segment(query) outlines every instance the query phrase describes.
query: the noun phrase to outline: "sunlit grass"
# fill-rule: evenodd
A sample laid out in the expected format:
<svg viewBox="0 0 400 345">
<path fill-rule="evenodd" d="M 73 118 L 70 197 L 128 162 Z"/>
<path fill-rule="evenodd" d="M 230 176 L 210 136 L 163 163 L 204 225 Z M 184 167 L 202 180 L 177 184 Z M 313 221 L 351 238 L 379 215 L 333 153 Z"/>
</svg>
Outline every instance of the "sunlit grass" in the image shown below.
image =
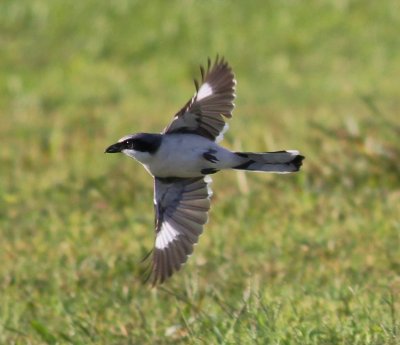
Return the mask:
<svg viewBox="0 0 400 345">
<path fill-rule="evenodd" d="M 400 20 L 395 1 L 371 3 L 314 1 L 306 5 L 289 1 L 236 3 L 226 1 L 186 2 L 83 1 L 75 3 L 39 0 L 35 1 L 3 1 L 0 5 L 0 217 L 0 344 L 163 344 L 174 343 L 215 344 L 395 344 L 399 342 L 400 242 L 400 186 L 399 111 L 400 47 L 397 27 Z M 299 175 L 277 175 L 222 173 L 213 178 L 214 197 L 210 220 L 197 248 L 184 269 L 159 290 L 141 284 L 144 268 L 139 262 L 153 244 L 152 180 L 141 166 L 124 156 L 104 156 L 103 149 L 128 132 L 161 130 L 195 90 L 190 79 L 198 75 L 198 64 L 218 53 L 225 56 L 234 68 L 238 80 L 237 107 L 223 144 L 232 149 L 261 150 L 299 149 L 307 158 Z"/>
</svg>

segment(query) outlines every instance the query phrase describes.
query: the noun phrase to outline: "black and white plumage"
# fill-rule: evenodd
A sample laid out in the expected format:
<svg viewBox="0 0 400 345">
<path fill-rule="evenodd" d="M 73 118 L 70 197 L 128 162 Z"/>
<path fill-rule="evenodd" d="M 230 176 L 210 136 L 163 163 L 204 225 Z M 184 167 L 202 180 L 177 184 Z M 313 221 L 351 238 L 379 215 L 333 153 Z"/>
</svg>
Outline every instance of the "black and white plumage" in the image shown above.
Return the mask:
<svg viewBox="0 0 400 345">
<path fill-rule="evenodd" d="M 227 169 L 281 173 L 295 172 L 299 170 L 304 158 L 298 151 L 284 151 L 259 153 L 247 152 L 233 152 L 218 145 L 228 127 L 223 118 L 231 118 L 234 105 L 236 81 L 231 68 L 224 59 L 217 58 L 213 64 L 209 59 L 207 69 L 201 68 L 201 83 L 195 81 L 196 93 L 175 116 L 170 123 L 161 134 L 139 133 L 125 136 L 106 149 L 107 154 L 121 152 L 139 161 L 154 178 L 155 229 L 156 234 L 151 266 L 152 285 L 164 282 L 186 262 L 203 230 L 203 226 L 207 222 L 212 192 L 209 186 L 211 179 L 208 175 Z"/>
<path fill-rule="evenodd" d="M 203 230 L 203 225 L 207 222 L 208 218 L 207 213 L 210 207 L 210 198 L 212 193 L 208 185 L 212 180 L 206 175 L 206 177 L 162 179 L 156 178 L 154 184 L 156 225 L 156 235 L 152 265 L 152 272 L 154 272 L 154 278 L 162 282 L 176 271 L 180 269 L 181 265 L 187 261 L 188 257 L 193 251 L 193 245 L 198 242 L 198 238 L 201 234 Z"/>
<path fill-rule="evenodd" d="M 217 59 L 211 69 L 211 60 L 208 60 L 208 66 L 206 71 L 201 65 L 200 69 L 202 77 L 200 87 L 198 82 L 195 79 L 196 93 L 176 115 L 171 123 L 164 131 L 164 133 L 186 133 L 191 132 L 209 139 L 218 141 L 222 140 L 223 133 L 227 130 L 228 126 L 225 122 L 223 117 L 231 118 L 234 105 L 236 80 L 231 69 L 225 61 Z"/>
</svg>

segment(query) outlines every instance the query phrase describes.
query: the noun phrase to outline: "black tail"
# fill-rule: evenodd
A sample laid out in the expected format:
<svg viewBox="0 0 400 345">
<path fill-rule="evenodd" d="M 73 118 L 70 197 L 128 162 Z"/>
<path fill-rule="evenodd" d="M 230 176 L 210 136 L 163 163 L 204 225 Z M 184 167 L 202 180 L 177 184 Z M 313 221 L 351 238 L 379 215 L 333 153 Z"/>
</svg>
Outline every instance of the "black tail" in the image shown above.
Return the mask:
<svg viewBox="0 0 400 345">
<path fill-rule="evenodd" d="M 279 151 L 275 152 L 256 153 L 246 152 L 236 152 L 236 154 L 243 159 L 243 162 L 233 167 L 234 169 L 265 172 L 286 173 L 295 172 L 299 170 L 305 157 L 300 155 L 298 151 Z"/>
</svg>

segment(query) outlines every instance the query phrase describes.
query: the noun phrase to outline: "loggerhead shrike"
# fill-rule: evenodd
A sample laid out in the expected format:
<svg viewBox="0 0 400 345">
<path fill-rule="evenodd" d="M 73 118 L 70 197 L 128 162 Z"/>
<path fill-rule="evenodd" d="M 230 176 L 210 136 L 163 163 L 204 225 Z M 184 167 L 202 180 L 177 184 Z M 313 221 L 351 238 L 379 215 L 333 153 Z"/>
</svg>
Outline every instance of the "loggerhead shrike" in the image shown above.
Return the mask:
<svg viewBox="0 0 400 345">
<path fill-rule="evenodd" d="M 201 75 L 201 85 L 195 80 L 196 93 L 177 114 L 161 134 L 140 133 L 127 135 L 106 149 L 106 153 L 122 153 L 139 161 L 154 178 L 155 238 L 151 267 L 152 284 L 162 283 L 183 265 L 191 254 L 203 230 L 203 225 L 207 222 L 212 192 L 209 186 L 211 179 L 208 175 L 227 169 L 279 173 L 298 172 L 304 158 L 298 151 L 286 151 L 255 153 L 251 152 L 233 152 L 218 145 L 228 127 L 223 118 L 231 118 L 234 105 L 236 80 L 231 68 L 225 60 L 217 58 L 212 65 L 209 58 L 207 69 L 200 67 Z"/>
</svg>

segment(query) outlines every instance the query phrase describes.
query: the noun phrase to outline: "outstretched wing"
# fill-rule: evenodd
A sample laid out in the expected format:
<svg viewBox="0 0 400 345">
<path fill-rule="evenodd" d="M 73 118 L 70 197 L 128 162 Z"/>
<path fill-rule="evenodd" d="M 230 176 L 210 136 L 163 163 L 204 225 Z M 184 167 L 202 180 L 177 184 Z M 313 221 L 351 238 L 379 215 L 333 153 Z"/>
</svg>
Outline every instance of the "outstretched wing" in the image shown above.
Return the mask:
<svg viewBox="0 0 400 345">
<path fill-rule="evenodd" d="M 149 278 L 151 277 L 153 286 L 158 283 L 162 283 L 176 271 L 178 271 L 187 260 L 189 255 L 193 253 L 193 247 L 197 242 L 199 237 L 203 230 L 203 225 L 208 221 L 208 213 L 210 206 L 210 198 L 212 194 L 209 184 L 212 178 L 207 177 L 189 178 L 155 178 L 154 191 L 154 195 L 156 227 L 156 235 L 151 266 L 151 270 Z"/>
<path fill-rule="evenodd" d="M 236 81 L 231 68 L 225 60 L 217 58 L 212 66 L 210 58 L 206 70 L 200 66 L 201 76 L 201 86 L 195 79 L 196 93 L 187 103 L 175 116 L 173 120 L 163 133 L 194 133 L 210 139 L 219 141 L 227 128 L 224 117 L 231 118 L 234 107 L 235 91 Z"/>
</svg>

